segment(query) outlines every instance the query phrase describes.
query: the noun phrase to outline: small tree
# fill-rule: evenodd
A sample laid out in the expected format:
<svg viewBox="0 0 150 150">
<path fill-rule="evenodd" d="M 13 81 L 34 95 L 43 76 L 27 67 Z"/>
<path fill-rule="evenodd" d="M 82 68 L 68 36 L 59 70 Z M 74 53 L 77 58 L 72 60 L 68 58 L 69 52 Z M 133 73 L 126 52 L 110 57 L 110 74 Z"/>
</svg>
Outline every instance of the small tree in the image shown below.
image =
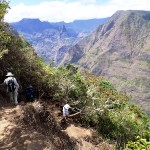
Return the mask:
<svg viewBox="0 0 150 150">
<path fill-rule="evenodd" d="M 8 2 L 4 0 L 0 0 L 0 21 L 3 21 L 4 17 L 7 12 L 7 10 L 9 7 Z"/>
</svg>

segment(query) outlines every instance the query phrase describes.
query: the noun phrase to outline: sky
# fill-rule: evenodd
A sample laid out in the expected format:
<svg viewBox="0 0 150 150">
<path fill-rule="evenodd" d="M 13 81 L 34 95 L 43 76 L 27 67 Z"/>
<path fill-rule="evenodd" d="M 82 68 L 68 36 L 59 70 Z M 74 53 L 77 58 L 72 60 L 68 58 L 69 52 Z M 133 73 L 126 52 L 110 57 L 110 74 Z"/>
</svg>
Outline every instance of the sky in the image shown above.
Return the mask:
<svg viewBox="0 0 150 150">
<path fill-rule="evenodd" d="M 71 22 L 75 20 L 83 20 L 97 18 L 104 18 L 112 16 L 117 10 L 145 10 L 150 11 L 150 0 L 9 0 L 9 4 L 10 8 L 7 13 L 5 17 L 5 21 L 10 22 L 15 22 L 19 21 L 24 18 L 38 18 L 42 21 L 57 22 L 63 21 L 67 22 Z"/>
</svg>

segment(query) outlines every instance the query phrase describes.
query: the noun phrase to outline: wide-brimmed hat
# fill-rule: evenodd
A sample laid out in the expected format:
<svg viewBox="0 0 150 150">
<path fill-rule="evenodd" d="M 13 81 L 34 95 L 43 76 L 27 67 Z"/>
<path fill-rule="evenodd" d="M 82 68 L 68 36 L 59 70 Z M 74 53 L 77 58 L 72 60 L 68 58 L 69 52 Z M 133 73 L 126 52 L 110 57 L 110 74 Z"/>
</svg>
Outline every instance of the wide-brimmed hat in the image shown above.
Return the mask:
<svg viewBox="0 0 150 150">
<path fill-rule="evenodd" d="M 8 72 L 6 76 L 10 77 L 8 76 L 15 76 L 10 72 Z"/>
<path fill-rule="evenodd" d="M 67 109 L 71 108 L 67 103 L 64 107 Z"/>
</svg>

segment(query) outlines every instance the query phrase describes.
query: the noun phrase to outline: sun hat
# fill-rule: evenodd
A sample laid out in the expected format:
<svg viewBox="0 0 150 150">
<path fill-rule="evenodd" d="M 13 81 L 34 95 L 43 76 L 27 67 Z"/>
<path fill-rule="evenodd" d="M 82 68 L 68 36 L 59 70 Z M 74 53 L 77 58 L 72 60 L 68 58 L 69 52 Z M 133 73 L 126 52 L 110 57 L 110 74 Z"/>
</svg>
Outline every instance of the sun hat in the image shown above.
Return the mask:
<svg viewBox="0 0 150 150">
<path fill-rule="evenodd" d="M 64 107 L 67 109 L 71 108 L 67 103 Z"/>
<path fill-rule="evenodd" d="M 10 77 L 8 76 L 15 76 L 10 72 L 8 72 L 6 76 Z"/>
</svg>

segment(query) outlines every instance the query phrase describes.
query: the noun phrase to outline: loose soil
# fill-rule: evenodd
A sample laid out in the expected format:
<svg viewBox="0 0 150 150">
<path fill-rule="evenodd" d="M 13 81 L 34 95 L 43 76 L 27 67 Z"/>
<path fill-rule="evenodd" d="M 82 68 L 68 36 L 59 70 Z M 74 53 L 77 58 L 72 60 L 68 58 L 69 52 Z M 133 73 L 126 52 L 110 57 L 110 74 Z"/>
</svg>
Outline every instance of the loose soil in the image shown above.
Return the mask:
<svg viewBox="0 0 150 150">
<path fill-rule="evenodd" d="M 98 143 L 97 141 L 96 145 L 95 143 L 90 141 L 94 141 L 93 136 L 93 130 L 91 129 L 84 128 L 77 125 L 72 122 L 67 124 L 66 128 L 61 128 L 60 123 L 62 119 L 61 110 L 54 106 L 50 108 L 52 108 L 52 113 L 54 117 L 55 123 L 53 128 L 49 130 L 42 126 L 42 123 L 45 124 L 44 122 L 38 122 L 40 127 L 40 130 L 38 130 L 38 126 L 37 124 L 34 128 L 34 124 L 30 124 L 30 122 L 29 118 L 27 118 L 28 122 L 26 120 L 26 124 L 22 123 L 23 118 L 20 122 L 22 111 L 26 106 L 27 108 L 26 104 L 22 105 L 15 106 L 10 104 L 10 105 L 5 106 L 0 108 L 0 150 L 114 150 L 113 145 L 106 143 L 101 137 Z M 51 128 L 51 123 L 50 126 L 46 126 Z"/>
</svg>

